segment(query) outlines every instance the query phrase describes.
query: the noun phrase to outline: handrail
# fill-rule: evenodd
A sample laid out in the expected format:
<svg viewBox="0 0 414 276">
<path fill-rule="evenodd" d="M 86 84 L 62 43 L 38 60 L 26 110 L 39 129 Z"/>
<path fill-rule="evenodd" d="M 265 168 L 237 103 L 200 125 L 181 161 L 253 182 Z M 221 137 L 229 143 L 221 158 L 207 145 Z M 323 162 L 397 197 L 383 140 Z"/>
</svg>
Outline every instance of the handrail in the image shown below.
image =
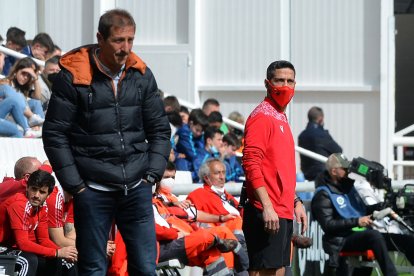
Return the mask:
<svg viewBox="0 0 414 276">
<path fill-rule="evenodd" d="M 173 187 L 172 192 L 177 195 L 187 195 L 192 191 L 203 186 L 203 184 L 196 183 L 190 184 L 181 184 L 177 182 Z M 296 182 L 296 192 L 315 192 L 315 184 L 313 181 L 305 182 Z M 225 184 L 226 191 L 235 196 L 239 196 L 240 194 L 242 183 L 234 183 L 230 182 Z M 414 184 L 414 179 L 409 179 L 407 180 L 402 180 L 392 181 L 392 189 L 397 190 L 403 188 L 405 184 Z"/>
<path fill-rule="evenodd" d="M 409 133 L 414 131 L 414 124 L 411 125 L 395 133 L 396 136 L 403 136 Z"/>
<path fill-rule="evenodd" d="M 29 57 L 26 55 L 15 51 L 0 45 L 0 51 L 6 54 L 14 57 L 20 59 L 27 57 Z M 31 57 L 38 65 L 43 66 L 45 65 L 45 62 L 41 60 Z"/>
</svg>

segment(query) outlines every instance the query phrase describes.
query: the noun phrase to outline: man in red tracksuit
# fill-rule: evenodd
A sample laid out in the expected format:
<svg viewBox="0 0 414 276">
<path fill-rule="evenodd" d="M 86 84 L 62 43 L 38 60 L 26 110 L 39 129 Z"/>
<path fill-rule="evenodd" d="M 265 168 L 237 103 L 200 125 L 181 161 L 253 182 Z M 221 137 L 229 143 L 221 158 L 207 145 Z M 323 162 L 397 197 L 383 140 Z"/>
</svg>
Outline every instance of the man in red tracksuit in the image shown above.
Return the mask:
<svg viewBox="0 0 414 276">
<path fill-rule="evenodd" d="M 295 199 L 295 189 L 296 183 L 294 142 L 285 111 L 288 104 L 294 95 L 295 81 L 295 68 L 289 61 L 275 61 L 269 65 L 265 82 L 267 93 L 266 97 L 251 113 L 246 123 L 243 156 L 243 166 L 246 176 L 248 202 L 245 208 L 243 218 L 243 229 L 246 239 L 249 256 L 250 266 L 249 271 L 251 275 L 284 275 L 286 266 L 290 266 L 291 240 L 293 229 L 293 217 L 295 212 L 297 221 L 302 223 L 302 234 L 306 228 L 306 215 L 300 201 Z"/>
<path fill-rule="evenodd" d="M 199 177 L 204 183 L 203 187 L 195 190 L 188 195 L 187 198 L 191 203 L 195 205 L 196 209 L 210 214 L 219 215 L 219 222 L 215 223 L 216 226 L 219 225 L 225 226 L 231 230 L 243 247 L 241 252 L 237 256 L 238 262 L 235 268 L 238 274 L 236 275 L 246 275 L 248 266 L 247 254 L 246 250 L 245 239 L 242 229 L 242 219 L 238 210 L 239 202 L 230 194 L 225 189 L 225 184 L 226 168 L 224 163 L 220 159 L 214 158 L 209 158 L 201 166 L 199 170 Z M 220 218 L 228 215 L 233 215 L 234 217 L 225 221 Z"/>
<path fill-rule="evenodd" d="M 23 157 L 16 161 L 14 168 L 14 173 L 15 177 L 4 177 L 3 181 L 0 185 L 1 185 L 0 194 L 0 202 L 2 202 L 11 196 L 17 193 L 24 193 L 26 190 L 26 184 L 29 177 L 33 172 L 39 169 L 52 173 L 52 169 L 48 161 L 46 161 L 42 164 L 36 157 L 30 157 L 26 156 L 28 157 Z"/>
<path fill-rule="evenodd" d="M 59 247 L 49 239 L 48 230 L 47 206 L 44 204 L 47 197 L 53 190 L 55 183 L 53 176 L 42 170 L 37 170 L 30 175 L 27 184 L 26 194 L 22 193 L 18 193 L 10 197 L 5 201 L 0 204 L 0 245 L 8 248 L 3 254 L 13 255 L 18 256 L 16 268 L 21 276 L 32 275 L 56 275 L 63 271 L 68 275 L 72 275 L 77 272 L 73 266 L 68 267 L 62 260 L 73 262 L 77 260 L 77 252 L 75 246 Z"/>
</svg>

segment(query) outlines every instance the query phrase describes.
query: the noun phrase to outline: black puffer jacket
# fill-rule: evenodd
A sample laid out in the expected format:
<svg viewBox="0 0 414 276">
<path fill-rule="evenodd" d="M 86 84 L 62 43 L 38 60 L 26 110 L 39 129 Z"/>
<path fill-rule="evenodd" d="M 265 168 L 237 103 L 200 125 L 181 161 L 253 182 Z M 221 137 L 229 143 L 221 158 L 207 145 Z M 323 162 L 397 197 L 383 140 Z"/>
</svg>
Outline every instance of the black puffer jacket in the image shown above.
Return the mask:
<svg viewBox="0 0 414 276">
<path fill-rule="evenodd" d="M 324 232 L 323 241 L 323 247 L 326 253 L 330 256 L 329 261 L 329 265 L 337 268 L 338 264 L 339 253 L 341 250 L 345 241 L 345 237 L 352 233 L 352 228 L 358 226 L 358 218 L 345 219 L 340 216 L 332 203 L 328 193 L 322 189 L 321 191 L 317 192 L 312 199 L 311 206 L 312 214 L 313 218 L 317 220 Z M 328 186 L 333 193 L 344 194 L 348 192 L 341 190 L 340 184 L 333 183 L 330 176 L 326 170 L 323 173 L 319 175 L 315 181 L 316 188 L 320 186 Z"/>
<path fill-rule="evenodd" d="M 125 69 L 118 84 L 118 90 L 115 96 L 112 79 L 101 70 L 97 64 L 96 57 L 92 54 L 96 46 L 90 45 L 76 49 L 62 57 L 60 63 L 62 70 L 54 81 L 53 91 L 43 128 L 43 139 L 45 151 L 52 165 L 57 177 L 64 189 L 73 194 L 83 188 L 89 181 L 121 189 L 125 189 L 140 180 L 147 172 L 160 180 L 170 151 L 170 126 L 161 100 L 157 93 L 157 85 L 151 71 L 135 54 L 131 53 L 127 59 Z"/>
</svg>

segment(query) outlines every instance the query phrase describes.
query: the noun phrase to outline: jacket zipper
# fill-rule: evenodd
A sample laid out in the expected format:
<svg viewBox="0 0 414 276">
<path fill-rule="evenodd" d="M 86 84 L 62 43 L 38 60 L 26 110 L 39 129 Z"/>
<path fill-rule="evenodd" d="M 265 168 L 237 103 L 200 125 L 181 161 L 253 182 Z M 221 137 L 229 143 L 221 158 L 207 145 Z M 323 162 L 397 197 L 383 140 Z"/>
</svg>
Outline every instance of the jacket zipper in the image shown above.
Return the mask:
<svg viewBox="0 0 414 276">
<path fill-rule="evenodd" d="M 118 134 L 120 138 L 121 146 L 121 147 L 125 155 L 125 144 L 123 136 L 123 134 L 121 131 L 121 122 L 119 110 L 119 104 L 118 97 L 121 86 L 120 80 L 119 79 L 118 84 L 117 93 L 114 95 L 115 99 L 115 105 L 117 118 L 118 126 Z M 124 164 L 122 162 L 121 166 L 124 180 L 124 195 L 126 196 L 128 193 L 128 188 L 126 184 L 125 185 L 126 179 L 126 173 Z"/>
</svg>

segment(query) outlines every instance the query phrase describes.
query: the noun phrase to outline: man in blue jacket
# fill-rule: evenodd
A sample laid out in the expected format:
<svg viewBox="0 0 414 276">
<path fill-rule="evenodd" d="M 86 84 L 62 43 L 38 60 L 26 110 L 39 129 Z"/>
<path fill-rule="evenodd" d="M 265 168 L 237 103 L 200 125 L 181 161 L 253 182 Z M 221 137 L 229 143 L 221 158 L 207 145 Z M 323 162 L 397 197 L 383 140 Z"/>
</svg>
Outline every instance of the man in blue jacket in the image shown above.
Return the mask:
<svg viewBox="0 0 414 276">
<path fill-rule="evenodd" d="M 328 131 L 324 129 L 324 115 L 323 110 L 319 107 L 313 106 L 308 112 L 308 123 L 306 129 L 299 134 L 298 141 L 298 145 L 301 147 L 327 157 L 333 153 L 341 153 L 342 149 L 331 136 Z M 301 164 L 301 168 L 306 180 L 313 181 L 319 173 L 323 172 L 325 168 L 324 163 L 302 155 L 300 155 Z"/>
</svg>

